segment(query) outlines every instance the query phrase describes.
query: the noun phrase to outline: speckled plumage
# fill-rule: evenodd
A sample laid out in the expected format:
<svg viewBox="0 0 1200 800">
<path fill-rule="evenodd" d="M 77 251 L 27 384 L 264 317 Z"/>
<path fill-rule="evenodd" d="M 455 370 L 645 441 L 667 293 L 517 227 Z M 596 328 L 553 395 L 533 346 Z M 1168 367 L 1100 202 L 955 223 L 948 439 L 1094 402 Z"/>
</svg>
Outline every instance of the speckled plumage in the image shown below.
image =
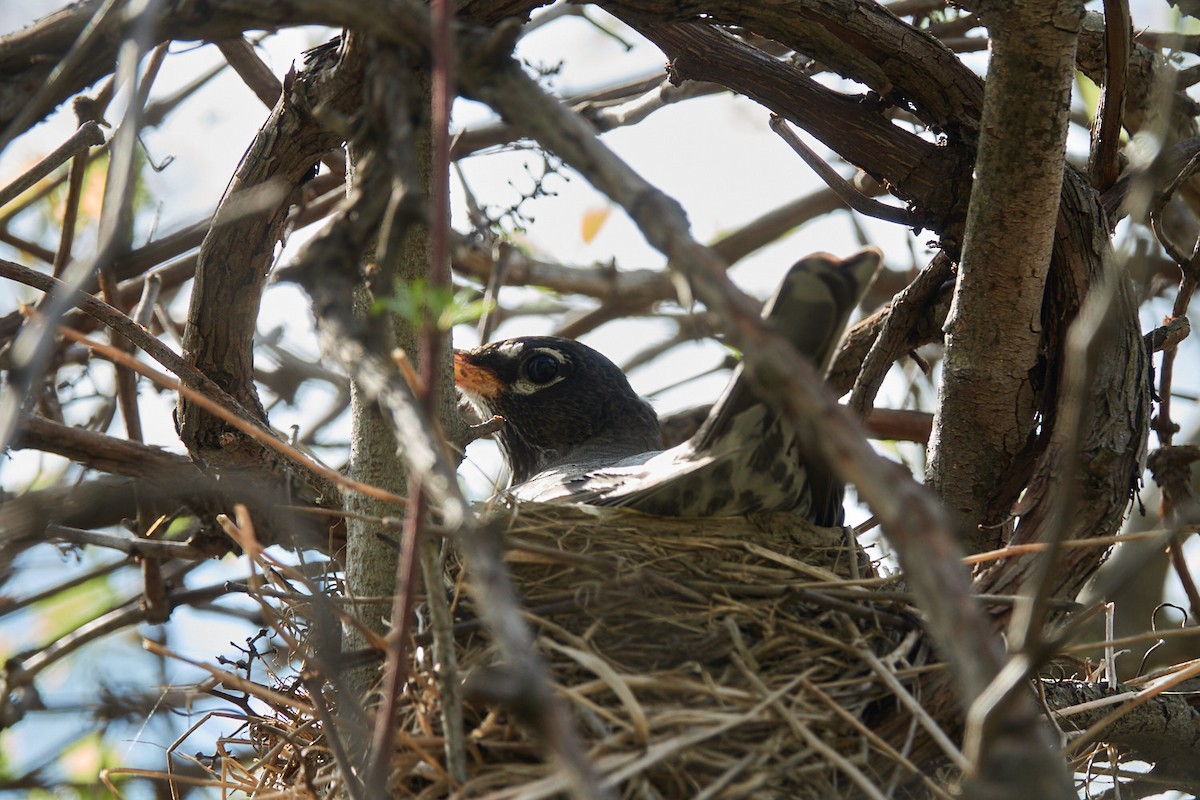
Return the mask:
<svg viewBox="0 0 1200 800">
<path fill-rule="evenodd" d="M 635 395 L 621 371 L 601 354 L 577 342 L 551 337 L 519 337 L 456 353 L 456 377 L 462 393 L 486 415 L 499 414 L 507 421 L 496 437 L 514 475 L 509 491 L 516 499 L 626 506 L 664 516 L 732 516 L 764 511 L 791 512 L 825 526 L 842 523 L 842 488 L 827 468 L 802 450 L 799 433 L 758 399 L 739 367 L 697 434 L 677 447 L 662 451 L 658 422 L 649 406 Z M 882 263 L 881 253 L 869 248 L 843 261 L 819 253 L 795 264 L 764 308 L 764 316 L 822 370 L 826 369 L 849 316 Z"/>
</svg>

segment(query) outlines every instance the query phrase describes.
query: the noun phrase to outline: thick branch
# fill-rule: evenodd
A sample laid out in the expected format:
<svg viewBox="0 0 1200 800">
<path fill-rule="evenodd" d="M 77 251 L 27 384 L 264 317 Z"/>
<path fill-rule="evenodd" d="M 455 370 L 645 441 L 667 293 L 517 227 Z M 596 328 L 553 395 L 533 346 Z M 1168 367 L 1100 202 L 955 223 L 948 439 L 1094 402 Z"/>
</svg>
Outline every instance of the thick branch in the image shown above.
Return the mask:
<svg viewBox="0 0 1200 800">
<path fill-rule="evenodd" d="M 92 431 L 59 424 L 31 414 L 11 444 L 14 449 L 34 449 L 63 456 L 90 468 L 109 473 L 144 478 L 162 478 L 175 472 L 178 479 L 200 480 L 201 475 L 195 466 L 185 457 L 151 446 L 116 438 Z"/>
<path fill-rule="evenodd" d="M 931 227 L 940 230 L 946 226 L 941 218 L 955 209 L 967 190 L 956 181 L 963 172 L 955 167 L 955 159 L 969 152 L 961 148 L 936 146 L 898 127 L 860 98 L 839 94 L 819 85 L 797 67 L 770 56 L 712 25 L 651 23 L 632 18 L 631 23 L 669 56 L 674 80 L 700 80 L 719 83 L 754 100 L 808 132 L 913 205 L 916 213 Z"/>
<path fill-rule="evenodd" d="M 710 0 L 689 6 L 696 18 L 701 14 L 718 23 L 736 25 L 783 44 L 815 60 L 834 71 L 857 80 L 900 106 L 911 107 L 926 124 L 969 142 L 973 140 L 983 101 L 982 84 L 943 43 L 926 31 L 917 30 L 877 4 L 840 0 L 786 0 L 769 3 L 745 3 L 734 0 Z M 633 10 L 644 17 L 679 22 L 678 4 L 661 0 L 623 0 L 607 7 L 626 19 Z"/>
<path fill-rule="evenodd" d="M 1049 440 L 1021 457 L 1031 459 L 1032 472 L 1019 509 L 1022 518 L 1013 536 L 1012 543 L 1043 541 L 1051 528 L 1065 523 L 1053 514 L 1054 497 L 1069 487 L 1064 486 L 1065 447 L 1077 448 L 1083 470 L 1072 489 L 1078 493 L 1060 536 L 1065 540 L 1109 536 L 1121 527 L 1128 504 L 1142 473 L 1151 410 L 1147 356 L 1131 286 L 1118 279 L 1107 325 L 1102 330 L 1104 341 L 1089 366 L 1090 377 L 1080 409 L 1083 415 L 1079 440 L 1063 440 L 1056 423 L 1058 411 L 1052 404 L 1045 412 L 1043 437 Z M 1101 277 L 1107 241 L 1102 237 L 1108 229 L 1096 195 L 1082 175 L 1073 171 L 1067 175 L 1046 309 L 1049 356 L 1047 398 L 1057 398 L 1067 326 L 1076 316 L 1088 288 Z M 1053 573 L 1053 595 L 1073 597 L 1099 566 L 1095 557 L 1081 550 L 1063 551 Z M 1018 593 L 1035 563 L 1030 559 L 1011 559 L 997 564 L 979 578 L 980 592 Z M 1009 485 L 1001 490 L 1015 499 L 1017 489 Z"/>
<path fill-rule="evenodd" d="M 1176 788 L 1194 794 L 1200 790 L 1200 739 L 1196 733 L 1200 726 L 1200 714 L 1188 701 L 1186 694 L 1161 693 L 1115 721 L 1100 733 L 1102 740 L 1128 750 L 1136 757 L 1156 766 L 1151 774 L 1168 781 Z M 1070 716 L 1059 718 L 1058 723 L 1066 732 L 1083 731 L 1103 718 L 1117 706 L 1099 703 L 1106 698 L 1126 694 L 1130 690 L 1122 685 L 1113 690 L 1102 684 L 1065 680 L 1043 682 L 1041 688 L 1050 709 L 1061 710 L 1092 703 L 1090 707 L 1076 708 Z"/>
<path fill-rule="evenodd" d="M 253 341 L 262 293 L 296 190 L 322 156 L 340 143 L 340 137 L 317 123 L 312 115 L 314 85 L 324 81 L 340 81 L 338 88 L 327 95 L 338 100 L 334 109 L 346 114 L 354 108 L 358 96 L 340 73 L 314 67 L 292 81 L 239 165 L 201 246 L 183 342 L 184 359 L 247 407 L 263 415 L 253 380 Z M 185 400 L 180 401 L 179 434 L 193 455 L 214 466 L 259 466 L 263 454 L 258 448 L 242 446 L 228 427 Z"/>
<path fill-rule="evenodd" d="M 983 121 L 957 287 L 947 329 L 946 358 L 928 470 L 928 482 L 962 521 L 967 550 L 977 552 L 994 547 L 998 528 L 977 526 L 996 522 L 984 514 L 992 495 L 1033 430 L 1038 397 L 1030 376 L 1038 357 L 1041 307 L 1063 184 L 1065 147 L 1076 40 L 1083 10 L 1069 2 L 1048 4 L 1033 0 L 984 15 L 991 28 L 993 47 L 989 68 Z"/>
</svg>

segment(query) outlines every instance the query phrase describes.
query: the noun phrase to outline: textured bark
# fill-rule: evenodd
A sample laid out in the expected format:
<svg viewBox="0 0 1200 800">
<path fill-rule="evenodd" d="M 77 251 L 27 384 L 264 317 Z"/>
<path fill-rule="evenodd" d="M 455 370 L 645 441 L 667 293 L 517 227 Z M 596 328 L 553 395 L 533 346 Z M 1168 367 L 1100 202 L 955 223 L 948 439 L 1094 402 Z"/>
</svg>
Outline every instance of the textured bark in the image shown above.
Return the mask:
<svg viewBox="0 0 1200 800">
<path fill-rule="evenodd" d="M 768 56 L 714 26 L 699 23 L 669 24 L 630 19 L 631 24 L 665 51 L 671 62 L 672 80 L 699 80 L 720 83 L 754 100 L 806 130 L 907 201 L 928 227 L 941 231 L 951 226 L 967 195 L 970 172 L 964 160 L 971 150 L 964 147 L 940 147 L 899 129 L 874 108 L 821 86 L 795 67 Z"/>
<path fill-rule="evenodd" d="M 127 21 L 122 13 L 109 13 L 100 21 L 89 45 L 75 54 L 72 66 L 52 81 L 51 76 L 104 5 L 105 0 L 84 0 L 51 13 L 29 27 L 0 37 L 0 72 L 6 79 L 0 86 L 0 130 L 16 136 L 46 116 L 61 103 L 112 72 Z M 276 29 L 311 24 L 353 28 L 390 38 L 384 20 L 395 14 L 378 0 L 345 3 L 340 0 L 218 0 L 199 4 L 188 0 L 167 1 L 154 41 L 217 41 L 240 36 L 247 31 Z M 480 2 L 460 10 L 459 17 L 489 24 L 514 15 L 525 16 L 541 2 L 506 4 Z"/>
<path fill-rule="evenodd" d="M 430 132 L 428 126 L 429 93 L 427 80 L 402 81 L 389 74 L 377 57 L 365 56 L 369 66 L 363 81 L 371 88 L 367 93 L 374 101 L 367 114 L 372 124 L 371 135 L 351 148 L 351 189 L 381 192 L 389 181 L 361 175 L 363 150 L 372 149 L 372 168 L 383 166 L 378 151 L 386 147 L 390 136 L 409 138 L 411 163 L 404 165 L 418 184 L 410 188 L 428 201 L 430 190 Z M 375 598 L 374 602 L 349 607 L 351 615 L 366 628 L 381 636 L 387 633 L 396 586 L 398 554 L 396 529 L 385 530 L 376 520 L 402 513 L 402 509 L 352 492 L 346 496 L 346 509 L 363 518 L 349 520 L 345 564 L 347 592 L 353 598 Z M 396 436 L 375 399 L 354 381 L 351 387 L 352 430 L 349 469 L 355 479 L 405 496 L 408 490 L 408 476 Z M 429 241 L 425 225 L 412 224 L 406 231 L 394 259 L 376 265 L 375 248 L 364 256 L 366 269 L 379 271 L 372 285 L 379 293 L 390 294 L 396 281 L 411 284 L 429 272 Z M 414 322 L 392 315 L 389 333 L 395 345 L 416 363 L 418 348 L 418 331 Z M 397 117 L 410 116 L 425 120 L 419 127 L 401 132 L 389 129 L 384 107 L 393 109 Z M 375 296 L 365 284 L 356 294 L 356 311 L 365 319 L 371 316 Z M 351 650 L 367 645 L 360 629 L 346 626 L 343 645 Z M 372 666 L 356 677 L 363 689 L 375 671 Z M 349 47 L 370 47 L 353 36 Z M 386 103 L 380 92 L 389 92 Z M 449 365 L 448 355 L 441 360 Z"/>
<path fill-rule="evenodd" d="M 1030 448 L 1038 456 L 1021 506 L 1021 520 L 1013 536 L 1013 543 L 1040 541 L 1057 534 L 1068 540 L 1112 535 L 1120 529 L 1144 465 L 1151 409 L 1148 360 L 1130 283 L 1118 276 L 1113 306 L 1089 354 L 1089 379 L 1083 404 L 1080 437 L 1074 441 L 1055 425 L 1061 411 L 1052 406 L 1044 421 L 1045 442 Z M 1108 252 L 1107 225 L 1097 196 L 1083 176 L 1073 171 L 1067 174 L 1055 248 L 1055 262 L 1044 316 L 1048 331 L 1047 397 L 1056 398 L 1060 395 L 1065 343 L 1069 322 L 1076 318 L 1087 292 L 1100 278 Z M 1095 553 L 1079 548 L 1061 551 L 1057 567 L 1051 574 L 1052 596 L 1073 598 L 1099 566 Z M 999 593 L 1020 592 L 1036 561 L 1026 558 L 1001 561 L 977 578 L 981 591 Z M 1053 501 L 1061 491 L 1075 494 L 1065 518 L 1054 514 Z M 1080 472 L 1073 474 L 1064 472 L 1065 448 L 1078 448 Z"/>
<path fill-rule="evenodd" d="M 1161 79 L 1175 84 L 1174 69 L 1168 60 L 1155 51 L 1142 45 L 1134 44 L 1125 71 L 1129 90 L 1124 107 L 1123 122 L 1131 132 L 1161 126 L 1165 117 L 1168 143 L 1193 136 L 1197 131 L 1197 116 L 1200 112 L 1200 103 L 1192 99 L 1180 88 L 1170 93 L 1170 103 L 1164 108 L 1162 95 L 1156 93 L 1156 84 Z M 1077 59 L 1079 69 L 1098 85 L 1103 83 L 1106 60 L 1103 16 L 1097 13 L 1088 13 L 1080 38 Z"/>
<path fill-rule="evenodd" d="M 1188 700 L 1186 692 L 1166 692 L 1151 698 L 1105 728 L 1104 740 L 1155 766 L 1148 776 L 1161 782 L 1158 792 L 1171 788 L 1194 795 L 1200 790 L 1200 713 Z M 1042 689 L 1049 707 L 1058 709 L 1097 701 L 1131 691 L 1127 686 L 1119 686 L 1113 690 L 1102 684 L 1065 680 L 1044 682 Z M 1083 731 L 1103 718 L 1119 706 L 1113 704 L 1086 710 L 1058 720 L 1058 724 L 1067 732 Z"/>
<path fill-rule="evenodd" d="M 675 23 L 703 18 L 716 23 L 742 27 L 808 55 L 838 74 L 852 76 L 889 101 L 912 108 L 923 121 L 956 140 L 973 141 L 979 122 L 983 100 L 982 84 L 977 76 L 965 67 L 952 51 L 926 31 L 915 29 L 878 4 L 843 0 L 785 0 L 769 3 L 745 3 L 734 0 L 713 0 L 688 6 L 688 12 L 679 12 L 679 4 L 662 0 L 621 0 L 603 5 L 623 17 L 622 9 L 652 19 Z"/>
<path fill-rule="evenodd" d="M 253 342 L 263 290 L 297 190 L 321 157 L 339 144 L 339 136 L 320 125 L 311 115 L 315 92 L 322 81 L 335 80 L 340 84 L 327 94 L 341 101 L 339 111 L 346 114 L 356 106 L 355 95 L 346 85 L 346 74 L 314 67 L 291 82 L 240 163 L 201 247 L 183 341 L 184 359 L 244 405 L 265 419 L 253 380 Z M 180 436 L 194 458 L 211 467 L 255 468 L 271 462 L 261 447 L 198 407 L 181 399 L 177 421 Z"/>
<path fill-rule="evenodd" d="M 1083 8 L 1072 2 L 980 5 L 992 36 L 985 105 L 958 282 L 947 326 L 946 353 L 927 474 L 928 483 L 961 521 L 966 549 L 975 553 L 995 546 L 1001 529 L 985 514 L 995 492 L 1032 433 L 1039 398 L 1031 376 L 1037 362 L 1041 334 L 1040 315 L 1062 185 L 1068 114 L 1077 37 Z"/>
</svg>

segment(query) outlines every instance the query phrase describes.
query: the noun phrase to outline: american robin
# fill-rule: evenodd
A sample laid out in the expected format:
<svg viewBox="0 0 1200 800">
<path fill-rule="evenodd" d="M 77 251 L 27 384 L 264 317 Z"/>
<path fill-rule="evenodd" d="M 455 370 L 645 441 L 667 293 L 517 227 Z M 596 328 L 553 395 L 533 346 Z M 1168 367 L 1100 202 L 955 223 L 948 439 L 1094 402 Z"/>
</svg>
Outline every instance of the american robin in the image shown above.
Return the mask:
<svg viewBox="0 0 1200 800">
<path fill-rule="evenodd" d="M 522 500 L 625 506 L 663 516 L 732 516 L 764 511 L 792 512 L 824 526 L 842 524 L 842 487 L 825 464 L 803 450 L 798 430 L 759 399 L 739 366 L 698 432 L 683 444 L 663 451 L 658 420 L 650 405 L 637 396 L 618 367 L 591 347 L 564 338 L 531 336 L 503 340 L 455 354 L 456 386 L 484 416 L 501 415 L 506 422 L 496 435 L 511 472 L 510 495 Z M 882 263 L 882 253 L 867 248 L 842 262 L 826 254 L 811 255 L 792 266 L 762 314 L 824 373 L 848 319 Z"/>
</svg>

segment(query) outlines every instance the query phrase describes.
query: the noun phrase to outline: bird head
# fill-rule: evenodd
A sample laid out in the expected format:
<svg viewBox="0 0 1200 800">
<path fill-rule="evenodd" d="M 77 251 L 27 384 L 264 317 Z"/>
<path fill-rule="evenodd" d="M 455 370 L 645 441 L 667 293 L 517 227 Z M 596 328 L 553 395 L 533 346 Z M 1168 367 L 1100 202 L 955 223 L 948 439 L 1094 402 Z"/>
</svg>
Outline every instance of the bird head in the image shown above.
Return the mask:
<svg viewBox="0 0 1200 800">
<path fill-rule="evenodd" d="M 522 483 L 548 467 L 572 461 L 619 458 L 662 448 L 658 419 L 648 404 L 638 397 L 619 368 L 599 352 L 576 341 L 555 337 L 521 337 L 494 342 L 472 350 L 457 350 L 454 355 L 456 386 L 484 417 L 499 415 L 506 421 L 496 436 L 511 470 L 513 483 Z"/>
</svg>

